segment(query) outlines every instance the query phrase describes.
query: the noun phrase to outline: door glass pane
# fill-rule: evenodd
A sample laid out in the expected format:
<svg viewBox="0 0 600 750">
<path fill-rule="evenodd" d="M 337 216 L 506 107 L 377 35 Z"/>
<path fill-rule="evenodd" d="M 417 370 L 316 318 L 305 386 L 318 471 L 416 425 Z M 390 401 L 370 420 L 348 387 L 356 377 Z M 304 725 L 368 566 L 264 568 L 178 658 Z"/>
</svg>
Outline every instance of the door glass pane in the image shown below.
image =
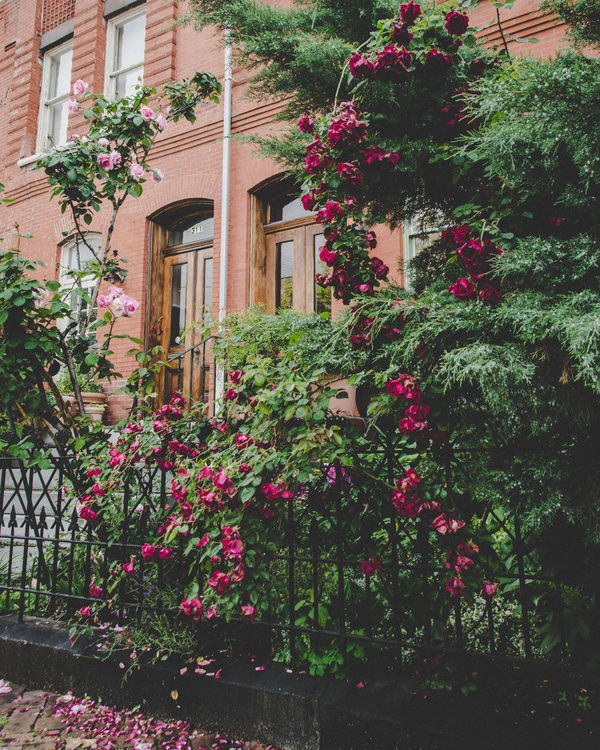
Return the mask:
<svg viewBox="0 0 600 750">
<path fill-rule="evenodd" d="M 172 266 L 171 287 L 171 314 L 169 344 L 170 348 L 182 345 L 181 336 L 186 327 L 186 297 L 187 275 L 187 264 L 181 264 Z"/>
<path fill-rule="evenodd" d="M 205 311 L 204 314 L 204 320 L 210 320 L 211 316 L 212 300 L 213 269 L 213 258 L 207 258 L 204 262 L 204 279 L 203 302 Z"/>
<path fill-rule="evenodd" d="M 304 218 L 313 215 L 313 212 L 305 210 L 301 202 L 300 198 L 291 198 L 289 195 L 272 201 L 269 206 L 269 223 L 281 221 L 289 221 L 300 218 Z"/>
<path fill-rule="evenodd" d="M 293 307 L 293 267 L 294 263 L 293 250 L 293 240 L 277 243 L 277 275 L 276 284 L 277 296 L 276 307 L 280 309 L 287 309 Z"/>
<path fill-rule="evenodd" d="M 313 281 L 315 290 L 314 294 L 315 302 L 315 311 L 319 313 L 331 313 L 331 291 L 330 287 L 324 288 L 318 285 Z M 319 252 L 325 241 L 323 234 L 314 235 L 313 242 L 314 262 L 315 274 L 329 274 L 331 270 L 319 257 Z"/>
</svg>

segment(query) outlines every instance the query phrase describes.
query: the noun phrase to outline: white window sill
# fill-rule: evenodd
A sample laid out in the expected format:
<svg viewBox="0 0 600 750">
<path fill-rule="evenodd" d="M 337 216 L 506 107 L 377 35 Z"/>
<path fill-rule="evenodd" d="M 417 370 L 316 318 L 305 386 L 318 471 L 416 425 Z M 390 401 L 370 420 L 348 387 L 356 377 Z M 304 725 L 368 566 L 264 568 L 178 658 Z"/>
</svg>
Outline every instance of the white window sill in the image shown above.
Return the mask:
<svg viewBox="0 0 600 750">
<path fill-rule="evenodd" d="M 41 158 L 46 154 L 41 153 L 37 153 L 27 157 L 20 158 L 17 162 L 17 167 L 24 167 L 37 162 Z"/>
</svg>

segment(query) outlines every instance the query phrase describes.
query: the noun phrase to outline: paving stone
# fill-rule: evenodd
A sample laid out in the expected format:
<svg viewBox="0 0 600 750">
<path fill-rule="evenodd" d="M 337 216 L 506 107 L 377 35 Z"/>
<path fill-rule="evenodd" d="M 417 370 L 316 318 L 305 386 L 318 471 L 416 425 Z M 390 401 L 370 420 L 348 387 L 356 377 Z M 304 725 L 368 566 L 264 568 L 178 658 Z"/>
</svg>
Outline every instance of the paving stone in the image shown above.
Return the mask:
<svg viewBox="0 0 600 750">
<path fill-rule="evenodd" d="M 31 709 L 27 711 L 21 711 L 18 707 L 9 717 L 6 725 L 3 731 L 4 735 L 10 736 L 27 733 L 32 727 L 38 717 L 38 711 Z"/>
<path fill-rule="evenodd" d="M 35 731 L 46 731 L 44 732 L 62 730 L 64 727 L 60 717 L 56 717 L 49 714 L 44 710 L 35 723 Z"/>
</svg>

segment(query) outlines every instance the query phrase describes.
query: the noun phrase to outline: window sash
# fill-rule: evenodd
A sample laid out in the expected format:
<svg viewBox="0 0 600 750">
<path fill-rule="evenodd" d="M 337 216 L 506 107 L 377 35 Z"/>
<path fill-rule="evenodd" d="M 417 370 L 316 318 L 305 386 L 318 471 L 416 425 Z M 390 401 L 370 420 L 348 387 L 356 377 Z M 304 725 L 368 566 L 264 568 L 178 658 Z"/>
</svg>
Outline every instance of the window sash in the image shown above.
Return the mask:
<svg viewBox="0 0 600 750">
<path fill-rule="evenodd" d="M 38 122 L 37 153 L 43 152 L 55 146 L 65 145 L 68 141 L 68 120 L 67 103 L 70 97 L 70 90 L 72 66 L 72 42 L 45 53 L 43 60 L 42 81 Z"/>
<path fill-rule="evenodd" d="M 109 21 L 107 37 L 106 72 L 106 93 L 108 97 L 113 98 L 118 94 L 123 97 L 132 95 L 139 78 L 143 82 L 143 77 L 145 50 L 145 11 L 136 10 L 120 15 L 116 19 Z M 125 60 L 125 64 L 120 64 L 119 53 L 123 48 L 134 48 L 139 45 L 139 56 L 133 59 Z M 143 18 L 143 38 L 139 35 L 140 29 L 128 25 L 133 21 Z M 128 41 L 126 29 L 130 29 L 134 37 Z M 119 87 L 123 85 L 119 80 L 125 80 L 123 92 Z"/>
</svg>

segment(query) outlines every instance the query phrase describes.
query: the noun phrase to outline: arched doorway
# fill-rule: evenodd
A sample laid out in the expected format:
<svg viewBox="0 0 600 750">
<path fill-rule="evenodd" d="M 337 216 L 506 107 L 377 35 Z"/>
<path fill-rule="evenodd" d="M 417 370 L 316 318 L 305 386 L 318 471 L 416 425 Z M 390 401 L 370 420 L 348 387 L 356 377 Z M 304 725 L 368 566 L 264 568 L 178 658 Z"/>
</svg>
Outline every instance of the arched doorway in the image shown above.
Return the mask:
<svg viewBox="0 0 600 750">
<path fill-rule="evenodd" d="M 173 391 L 178 390 L 193 401 L 208 400 L 210 378 L 209 349 L 203 324 L 211 315 L 212 302 L 214 221 L 212 201 L 190 200 L 164 208 L 150 217 L 150 271 L 147 337 L 149 346 L 159 343 L 165 351 L 163 357 L 168 363 L 161 376 L 158 390 L 162 400 L 167 400 Z"/>
</svg>

